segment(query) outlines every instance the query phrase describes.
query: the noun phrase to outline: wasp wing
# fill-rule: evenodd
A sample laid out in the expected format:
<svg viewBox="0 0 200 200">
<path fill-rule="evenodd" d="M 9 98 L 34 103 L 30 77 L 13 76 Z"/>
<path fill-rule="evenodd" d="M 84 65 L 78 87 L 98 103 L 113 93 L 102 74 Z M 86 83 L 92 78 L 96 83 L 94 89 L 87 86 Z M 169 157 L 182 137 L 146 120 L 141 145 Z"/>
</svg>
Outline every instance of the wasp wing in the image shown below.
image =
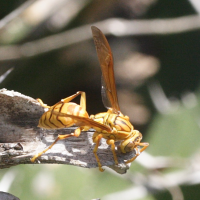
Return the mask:
<svg viewBox="0 0 200 200">
<path fill-rule="evenodd" d="M 111 101 L 108 99 L 106 83 L 105 82 L 103 76 L 101 78 L 101 95 L 103 104 L 107 109 L 112 108 Z"/>
<path fill-rule="evenodd" d="M 117 93 L 116 89 L 114 73 L 113 66 L 113 58 L 111 49 L 107 40 L 105 36 L 97 27 L 93 26 L 91 27 L 94 41 L 97 53 L 101 68 L 102 72 L 103 81 L 102 82 L 102 96 L 103 102 L 105 107 L 109 108 L 111 104 L 111 108 L 112 107 L 114 113 L 116 113 L 120 110 L 118 102 Z"/>
<path fill-rule="evenodd" d="M 98 128 L 105 131 L 110 132 L 111 132 L 111 128 L 108 126 L 95 121 L 92 119 L 84 117 L 72 115 L 64 113 L 61 113 L 56 111 L 52 111 L 52 114 L 54 114 L 58 116 L 65 117 L 69 117 L 75 120 L 75 124 L 78 126 L 86 126 L 96 129 L 94 128 Z"/>
</svg>

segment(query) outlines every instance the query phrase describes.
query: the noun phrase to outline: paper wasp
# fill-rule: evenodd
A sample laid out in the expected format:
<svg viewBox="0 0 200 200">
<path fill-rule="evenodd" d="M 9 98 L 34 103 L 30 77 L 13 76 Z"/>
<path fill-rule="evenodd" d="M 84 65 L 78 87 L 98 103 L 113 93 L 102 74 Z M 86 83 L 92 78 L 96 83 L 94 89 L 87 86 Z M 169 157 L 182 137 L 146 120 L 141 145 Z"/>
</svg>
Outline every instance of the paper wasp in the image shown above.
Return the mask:
<svg viewBox="0 0 200 200">
<path fill-rule="evenodd" d="M 78 137 L 82 131 L 86 131 L 92 128 L 96 130 L 93 136 L 93 142 L 96 144 L 93 151 L 97 161 L 100 171 L 104 171 L 100 162 L 97 152 L 100 141 L 102 138 L 106 139 L 107 144 L 111 146 L 111 150 L 114 158 L 115 164 L 118 164 L 118 160 L 115 151 L 115 141 L 121 141 L 119 148 L 122 153 L 127 153 L 135 150 L 136 153 L 134 157 L 125 163 L 129 163 L 135 160 L 140 153 L 146 149 L 150 145 L 147 143 L 141 143 L 142 138 L 142 134 L 138 130 L 134 130 L 133 126 L 130 122 L 128 116 L 124 116 L 121 112 L 119 107 L 115 82 L 113 64 L 113 58 L 110 46 L 104 34 L 96 27 L 92 26 L 91 28 L 96 49 L 102 72 L 102 99 L 104 105 L 109 111 L 89 116 L 86 110 L 86 98 L 84 92 L 78 92 L 75 94 L 62 100 L 53 106 L 46 106 L 40 99 L 38 100 L 42 106 L 49 109 L 48 111 L 44 113 L 40 119 L 38 127 L 49 129 L 53 129 L 69 127 L 73 125 L 79 126 L 73 133 L 65 135 L 58 135 L 57 139 L 50 146 L 40 153 L 34 156 L 31 160 L 33 162 L 40 156 L 48 150 L 59 140 L 65 139 L 73 136 Z M 72 100 L 79 95 L 81 95 L 80 105 L 70 102 Z M 137 147 L 139 146 L 143 147 L 140 149 Z"/>
</svg>

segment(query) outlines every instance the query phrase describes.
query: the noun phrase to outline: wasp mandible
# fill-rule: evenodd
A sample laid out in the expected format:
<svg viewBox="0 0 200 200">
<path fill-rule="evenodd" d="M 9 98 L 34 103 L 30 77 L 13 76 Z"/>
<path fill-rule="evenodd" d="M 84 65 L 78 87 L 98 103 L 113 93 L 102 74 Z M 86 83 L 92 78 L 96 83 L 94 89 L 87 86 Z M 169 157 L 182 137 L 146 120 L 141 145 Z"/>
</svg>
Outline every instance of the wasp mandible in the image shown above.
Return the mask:
<svg viewBox="0 0 200 200">
<path fill-rule="evenodd" d="M 107 144 L 111 146 L 111 150 L 113 154 L 114 159 L 116 166 L 118 163 L 118 161 L 115 150 L 115 141 L 121 141 L 119 148 L 122 153 L 127 153 L 132 151 L 136 152 L 135 156 L 129 160 L 126 161 L 127 164 L 135 160 L 149 145 L 148 143 L 141 143 L 142 138 L 142 134 L 138 130 L 134 130 L 133 125 L 129 122 L 129 117 L 122 114 L 119 107 L 116 88 L 115 81 L 113 65 L 113 58 L 111 49 L 109 44 L 104 34 L 96 27 L 92 26 L 91 28 L 96 49 L 102 72 L 102 98 L 104 106 L 109 110 L 89 117 L 86 111 L 86 100 L 84 92 L 78 92 L 74 95 L 70 96 L 51 107 L 45 106 L 41 100 L 39 100 L 40 104 L 44 107 L 50 108 L 46 113 L 44 113 L 39 122 L 39 127 L 44 128 L 48 128 L 53 129 L 60 128 L 69 127 L 75 124 L 79 127 L 73 133 L 65 135 L 59 135 L 52 145 L 40 153 L 34 156 L 31 160 L 33 162 L 40 156 L 48 150 L 59 140 L 65 139 L 72 136 L 78 137 L 82 131 L 86 131 L 92 128 L 96 130 L 93 136 L 93 142 L 96 144 L 93 151 L 97 161 L 100 171 L 104 171 L 97 153 L 98 148 L 100 141 L 102 138 L 106 139 Z M 80 105 L 70 102 L 74 98 L 80 94 L 81 97 Z M 137 147 L 143 147 L 140 149 Z"/>
</svg>

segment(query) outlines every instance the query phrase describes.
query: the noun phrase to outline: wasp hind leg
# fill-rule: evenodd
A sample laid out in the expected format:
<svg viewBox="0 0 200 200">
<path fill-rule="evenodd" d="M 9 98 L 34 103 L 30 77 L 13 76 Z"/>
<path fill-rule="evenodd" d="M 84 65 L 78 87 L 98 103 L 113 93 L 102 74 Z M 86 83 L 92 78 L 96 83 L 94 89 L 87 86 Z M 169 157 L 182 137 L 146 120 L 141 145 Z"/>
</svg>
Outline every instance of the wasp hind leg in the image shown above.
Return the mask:
<svg viewBox="0 0 200 200">
<path fill-rule="evenodd" d="M 80 127 L 78 128 L 74 131 L 74 133 L 63 135 L 58 135 L 57 139 L 48 147 L 44 150 L 41 152 L 37 154 L 33 157 L 31 158 L 31 162 L 33 162 L 39 157 L 53 147 L 57 142 L 57 141 L 61 140 L 71 137 L 75 136 L 73 137 L 79 137 L 80 134 L 82 130 L 82 128 Z"/>
<path fill-rule="evenodd" d="M 80 105 L 85 111 L 86 109 L 86 96 L 85 92 L 79 91 L 77 93 L 66 98 L 61 100 L 62 102 L 67 103 L 71 101 L 79 95 L 81 95 L 80 101 Z"/>
<path fill-rule="evenodd" d="M 80 105 L 86 112 L 86 96 L 85 92 L 81 92 Z"/>
<path fill-rule="evenodd" d="M 52 106 L 49 106 L 45 104 L 44 104 L 42 100 L 38 98 L 39 99 L 35 99 L 40 103 L 40 105 L 45 108 L 50 108 Z"/>
</svg>

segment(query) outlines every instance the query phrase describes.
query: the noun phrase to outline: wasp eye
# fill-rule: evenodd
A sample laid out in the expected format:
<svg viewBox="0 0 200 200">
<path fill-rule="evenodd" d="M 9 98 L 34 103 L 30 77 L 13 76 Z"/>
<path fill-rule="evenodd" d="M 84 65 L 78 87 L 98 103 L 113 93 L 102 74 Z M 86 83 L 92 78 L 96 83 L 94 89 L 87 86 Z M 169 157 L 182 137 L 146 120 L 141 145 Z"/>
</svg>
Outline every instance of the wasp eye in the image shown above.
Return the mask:
<svg viewBox="0 0 200 200">
<path fill-rule="evenodd" d="M 124 152 L 129 152 L 133 151 L 135 147 L 135 143 L 132 141 L 130 142 L 126 145 L 124 149 L 126 151 Z"/>
</svg>

